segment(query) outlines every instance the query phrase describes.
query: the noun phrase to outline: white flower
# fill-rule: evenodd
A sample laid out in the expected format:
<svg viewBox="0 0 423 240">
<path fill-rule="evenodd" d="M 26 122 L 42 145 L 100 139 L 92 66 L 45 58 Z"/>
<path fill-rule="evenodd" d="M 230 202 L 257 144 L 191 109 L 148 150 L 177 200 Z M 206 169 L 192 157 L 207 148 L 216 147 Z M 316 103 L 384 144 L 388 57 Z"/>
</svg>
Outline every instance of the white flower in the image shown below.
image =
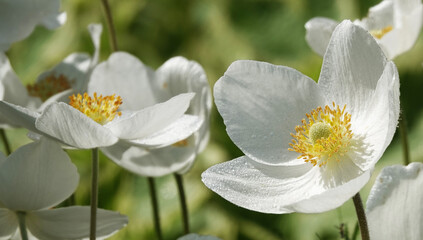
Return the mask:
<svg viewBox="0 0 423 240">
<path fill-rule="evenodd" d="M 59 14 L 60 0 L 33 0 L 29 1 L 25 0 L 0 0 L 0 51 L 4 51 L 8 49 L 12 43 L 19 41 L 29 36 L 37 25 L 42 25 L 49 29 L 53 29 L 62 25 L 66 20 L 66 13 Z"/>
<path fill-rule="evenodd" d="M 93 97 L 86 94 L 71 97 L 70 105 L 62 102 L 54 102 L 50 104 L 40 113 L 5 102 L 0 100 L 0 112 L 2 116 L 15 124 L 26 128 L 35 133 L 52 138 L 68 146 L 83 149 L 111 146 L 120 140 L 143 146 L 157 146 L 169 144 L 184 139 L 200 128 L 201 120 L 194 116 L 186 117 L 182 116 L 189 106 L 190 100 L 194 97 L 194 93 L 181 94 L 163 103 L 158 104 L 136 111 L 125 111 L 119 112 L 118 108 L 122 101 L 121 97 L 109 96 L 97 96 L 95 93 Z"/>
<path fill-rule="evenodd" d="M 198 152 L 203 150 L 208 142 L 209 134 L 209 117 L 211 106 L 211 93 L 204 70 L 198 63 L 179 57 L 172 58 L 165 63 L 155 72 L 132 55 L 123 52 L 119 52 L 111 55 L 107 61 L 98 65 L 93 72 L 89 82 L 88 91 L 101 93 L 106 95 L 116 93 L 125 99 L 122 105 L 122 110 L 138 110 L 167 100 L 176 95 L 189 92 L 195 92 L 195 96 L 191 102 L 185 118 L 196 116 L 203 120 L 200 129 L 191 136 L 187 136 L 177 141 L 170 142 L 166 145 L 158 146 L 137 146 L 126 141 L 121 141 L 110 147 L 102 148 L 103 152 L 117 164 L 134 173 L 145 176 L 160 176 L 174 172 L 184 173 L 190 168 Z"/>
<path fill-rule="evenodd" d="M 88 27 L 94 44 L 95 50 L 93 57 L 85 53 L 74 53 L 65 58 L 64 60 L 51 69 L 43 73 L 39 76 L 34 84 L 30 84 L 25 88 L 16 74 L 13 70 L 6 55 L 0 52 L 0 100 L 40 112 L 49 104 L 56 101 L 69 101 L 69 96 L 75 93 L 82 93 L 86 91 L 88 80 L 92 70 L 98 62 L 100 39 L 102 28 L 101 24 L 90 24 Z M 7 118 L 0 117 L 0 127 L 4 128 L 17 126 L 14 122 L 7 121 Z"/>
<path fill-rule="evenodd" d="M 418 37 L 422 26 L 423 9 L 421 0 L 385 0 L 377 5 L 369 9 L 368 17 L 361 20 L 355 20 L 354 24 L 361 26 L 366 29 L 372 34 L 383 50 L 388 59 L 392 59 L 401 54 L 411 49 Z M 311 48 L 320 55 L 323 56 L 332 33 L 338 23 L 330 19 L 321 17 L 317 17 L 308 21 L 305 25 L 306 31 L 306 39 Z"/>
<path fill-rule="evenodd" d="M 14 235 L 18 227 L 18 214 L 23 215 L 28 230 L 36 237 L 43 240 L 78 239 L 89 236 L 90 207 L 75 206 L 62 208 L 52 208 L 70 196 L 75 190 L 78 184 L 79 178 L 76 168 L 67 155 L 58 144 L 43 137 L 40 141 L 34 142 L 20 148 L 7 157 L 0 153 L 0 238 Z M 106 236 L 124 227 L 127 223 L 127 217 L 115 212 L 98 209 L 97 214 L 97 236 Z"/>
<path fill-rule="evenodd" d="M 211 167 L 202 174 L 202 179 L 206 186 L 233 203 L 248 209 L 266 213 L 285 213 L 296 212 L 313 213 L 326 211 L 338 207 L 358 192 L 368 180 L 374 165 L 382 155 L 392 138 L 396 128 L 399 112 L 399 82 L 397 70 L 393 62 L 388 62 L 374 39 L 363 29 L 345 20 L 335 29 L 324 58 L 323 64 L 318 83 L 291 68 L 252 61 L 235 61 L 216 84 L 214 89 L 216 105 L 225 122 L 228 134 L 232 140 L 243 152 L 245 156 Z"/>
<path fill-rule="evenodd" d="M 420 240 L 423 239 L 423 223 L 421 220 L 423 216 L 423 196 L 422 192 L 423 180 L 423 163 L 412 163 L 407 166 L 396 165 L 384 168 L 377 178 L 368 198 L 366 211 L 371 239 L 377 240 L 394 239 Z"/>
<path fill-rule="evenodd" d="M 178 238 L 177 240 L 220 240 L 219 238 L 212 236 L 204 236 L 193 233 L 189 234 L 188 234 Z"/>
</svg>

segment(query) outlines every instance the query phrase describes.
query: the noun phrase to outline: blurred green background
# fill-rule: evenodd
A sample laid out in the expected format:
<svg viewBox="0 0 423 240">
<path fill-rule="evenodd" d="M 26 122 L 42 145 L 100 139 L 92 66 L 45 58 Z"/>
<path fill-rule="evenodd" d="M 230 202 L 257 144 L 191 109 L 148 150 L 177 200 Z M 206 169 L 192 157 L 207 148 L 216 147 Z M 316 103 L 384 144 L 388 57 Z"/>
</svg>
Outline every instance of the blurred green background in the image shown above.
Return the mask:
<svg viewBox="0 0 423 240">
<path fill-rule="evenodd" d="M 311 51 L 305 41 L 304 23 L 312 17 L 323 16 L 338 20 L 362 18 L 367 14 L 367 9 L 380 1 L 372 0 L 219 0 L 110 0 L 116 28 L 119 48 L 136 56 L 147 65 L 157 68 L 170 57 L 180 55 L 198 62 L 205 68 L 211 88 L 232 62 L 238 59 L 252 59 L 295 68 L 317 81 L 322 61 L 321 57 Z M 190 216 L 191 231 L 199 233 L 214 235 L 226 240 L 243 239 L 276 239 L 340 239 L 339 227 L 342 222 L 351 233 L 356 221 L 352 200 L 338 209 L 320 214 L 305 214 L 271 215 L 253 212 L 236 206 L 218 196 L 203 185 L 200 176 L 203 171 L 214 164 L 230 160 L 242 154 L 227 136 L 223 122 L 217 111 L 213 108 L 211 126 L 211 138 L 207 149 L 199 156 L 193 169 L 184 178 Z M 102 22 L 104 27 L 101 50 L 101 59 L 105 61 L 110 53 L 107 30 L 100 1 L 73 0 L 62 2 L 62 10 L 67 12 L 68 20 L 64 26 L 55 31 L 49 31 L 39 26 L 29 38 L 12 45 L 7 54 L 16 72 L 25 83 L 33 82 L 40 73 L 52 67 L 72 52 L 84 52 L 93 53 L 93 48 L 87 29 L 88 24 Z M 155 239 L 150 202 L 146 179 L 126 172 L 101 155 L 99 207 L 118 211 L 129 216 L 129 225 L 110 239 Z M 420 38 L 412 50 L 395 59 L 400 74 L 402 111 L 406 114 L 410 136 L 411 157 L 413 161 L 423 161 L 423 106 L 421 98 L 423 89 L 423 39 L 420 33 Z M 182 235 L 182 225 L 176 186 L 173 175 L 157 179 L 161 219 L 165 239 L 175 239 Z M 90 167 L 90 151 L 68 151 L 81 174 L 81 182 L 76 194 L 77 204 L 89 206 Z M 377 174 L 384 166 L 402 163 L 401 146 L 397 135 L 378 164 L 372 179 L 361 192 L 364 201 Z M 7 130 L 14 149 L 29 141 L 24 130 Z"/>
</svg>

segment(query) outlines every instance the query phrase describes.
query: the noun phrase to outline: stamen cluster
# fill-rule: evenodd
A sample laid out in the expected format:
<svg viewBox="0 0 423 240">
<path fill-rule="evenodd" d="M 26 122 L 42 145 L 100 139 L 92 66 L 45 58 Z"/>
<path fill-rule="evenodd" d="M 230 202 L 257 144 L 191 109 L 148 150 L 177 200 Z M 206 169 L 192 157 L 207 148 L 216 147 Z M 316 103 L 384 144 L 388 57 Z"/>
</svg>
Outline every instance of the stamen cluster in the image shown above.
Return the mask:
<svg viewBox="0 0 423 240">
<path fill-rule="evenodd" d="M 339 162 L 342 156 L 348 151 L 353 134 L 350 128 L 351 115 L 345 111 L 346 105 L 341 109 L 334 103 L 331 109 L 327 104 L 324 108 L 319 107 L 311 111 L 310 114 L 306 114 L 307 120 L 302 118 L 302 124 L 295 127 L 296 134 L 291 133 L 291 136 L 294 138 L 289 145 L 292 147 L 287 150 L 300 153 L 297 159 L 304 159 L 305 162 L 310 162 L 314 166 L 318 165 L 320 167 L 333 160 Z"/>
<path fill-rule="evenodd" d="M 120 117 L 121 113 L 117 111 L 119 107 L 122 103 L 122 98 L 119 96 L 115 97 L 115 95 L 107 96 L 97 96 L 97 93 L 94 93 L 92 98 L 86 93 L 84 93 L 83 96 L 80 94 L 69 96 L 70 100 L 69 105 L 77 109 L 98 123 L 103 125 L 111 121 L 115 118 L 116 114 Z"/>
<path fill-rule="evenodd" d="M 71 88 L 71 86 L 69 80 L 62 74 L 60 74 L 57 78 L 54 73 L 52 73 L 45 78 L 41 80 L 36 82 L 37 83 L 27 85 L 27 90 L 30 96 L 39 97 L 43 102 L 45 101 L 52 96 L 58 93 Z"/>
</svg>

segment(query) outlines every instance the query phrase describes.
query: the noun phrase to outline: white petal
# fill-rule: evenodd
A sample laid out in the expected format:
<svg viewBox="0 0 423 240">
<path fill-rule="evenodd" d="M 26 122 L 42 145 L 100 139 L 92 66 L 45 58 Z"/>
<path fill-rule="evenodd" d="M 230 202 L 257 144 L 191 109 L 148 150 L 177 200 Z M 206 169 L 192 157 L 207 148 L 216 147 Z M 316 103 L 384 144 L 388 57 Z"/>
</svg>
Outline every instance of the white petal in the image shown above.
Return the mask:
<svg viewBox="0 0 423 240">
<path fill-rule="evenodd" d="M 31 212 L 27 214 L 27 227 L 35 237 L 45 240 L 60 240 L 79 239 L 89 237 L 90 231 L 90 207 L 73 206 L 64 208 L 53 209 Z M 127 225 L 128 221 L 127 217 L 116 212 L 101 209 L 97 209 L 97 223 L 96 236 L 99 237 L 109 236 Z"/>
<path fill-rule="evenodd" d="M 388 62 L 374 92 L 373 99 L 369 101 L 369 107 L 366 112 L 356 117 L 352 124 L 352 129 L 353 133 L 358 139 L 357 149 L 349 153 L 351 157 L 358 166 L 365 171 L 371 168 L 380 158 L 391 141 L 396 130 L 399 116 L 399 79 L 397 70 L 395 66 L 392 62 Z"/>
<path fill-rule="evenodd" d="M 95 50 L 90 64 L 90 67 L 94 67 L 98 63 L 100 47 L 100 39 L 103 28 L 101 24 L 90 24 L 88 27 Z"/>
<path fill-rule="evenodd" d="M 158 132 L 159 131 L 164 129 L 169 126 L 182 116 L 189 106 L 191 100 L 195 95 L 192 93 L 185 93 L 174 97 L 167 101 L 162 103 L 156 104 L 150 107 L 128 114 L 124 114 L 120 117 L 115 119 L 105 126 L 113 132 L 117 136 L 122 139 L 135 139 L 147 137 Z"/>
<path fill-rule="evenodd" d="M 300 125 L 305 115 L 318 106 L 322 106 L 324 102 L 321 92 L 314 81 L 293 69 L 261 62 L 247 61 L 235 61 L 215 85 L 214 92 L 216 105 L 225 122 L 228 134 L 232 140 L 246 155 L 255 160 L 275 164 L 286 162 L 296 158 L 299 154 L 288 151 L 291 138 L 290 133 L 295 132 L 295 126 Z"/>
<path fill-rule="evenodd" d="M 335 28 L 339 23 L 334 20 L 322 17 L 316 17 L 311 19 L 305 24 L 306 34 L 306 40 L 309 45 L 312 49 L 315 52 L 321 56 L 325 54 L 331 35 Z"/>
<path fill-rule="evenodd" d="M 173 96 L 183 93 L 192 92 L 196 93 L 186 113 L 199 116 L 205 120 L 199 131 L 199 150 L 202 151 L 208 143 L 209 133 L 210 112 L 212 104 L 211 91 L 205 72 L 201 65 L 194 61 L 190 61 L 183 57 L 174 57 L 165 62 L 157 71 L 157 80 L 161 89 L 157 95 L 161 95 L 161 101 L 167 100 Z"/>
<path fill-rule="evenodd" d="M 22 106 L 26 106 L 29 100 L 27 91 L 14 71 L 11 66 L 9 61 L 7 57 L 4 53 L 0 52 L 0 83 L 2 86 L 2 92 L 0 93 L 1 97 L 0 100 L 2 100 L 13 104 Z"/>
<path fill-rule="evenodd" d="M 18 149 L 9 156 L 6 162 L 1 165 L 0 172 L 0 201 L 8 208 L 14 210 L 34 210 L 52 207 L 64 200 L 74 192 L 78 184 L 79 178 L 75 165 L 71 162 L 69 157 L 61 148 L 58 144 L 51 140 L 43 138 L 39 141 L 28 144 Z"/>
<path fill-rule="evenodd" d="M 212 236 L 204 236 L 193 233 L 189 234 L 188 234 L 178 238 L 177 240 L 220 240 L 219 238 Z"/>
<path fill-rule="evenodd" d="M 11 1 L 2 1 L 0 9 L 0 46 L 2 51 L 7 50 L 11 43 L 24 39 L 32 32 L 35 26 L 41 24 L 49 28 L 58 27 L 63 19 L 64 18 L 59 15 L 60 1 L 56 0 L 37 0 L 29 2 L 25 0 L 15 0 Z"/>
<path fill-rule="evenodd" d="M 379 79 L 385 67 L 387 61 L 379 46 L 371 35 L 364 29 L 355 25 L 349 21 L 343 21 L 335 30 L 333 34 L 324 58 L 321 72 L 318 84 L 320 88 L 326 95 L 329 103 L 334 102 L 342 107 L 346 104 L 347 106 L 346 110 L 352 115 L 352 122 L 357 117 L 364 113 L 371 107 L 370 104 Z"/>
<path fill-rule="evenodd" d="M 25 108 L 12 104 L 2 101 L 0 101 L 0 120 L 9 124 L 13 126 L 23 127 L 26 128 L 31 131 L 35 132 L 40 133 L 35 127 L 35 123 L 36 119 L 39 115 L 39 114 L 35 112 Z"/>
<path fill-rule="evenodd" d="M 139 110 L 153 105 L 157 102 L 155 99 L 153 86 L 155 85 L 154 71 L 144 64 L 134 56 L 124 52 L 118 52 L 112 54 L 106 62 L 100 63 L 93 71 L 88 86 L 88 92 L 91 96 L 95 92 L 104 95 L 110 95 L 115 94 L 122 97 L 123 103 L 120 109 L 127 110 Z"/>
<path fill-rule="evenodd" d="M 396 239 L 419 240 L 423 238 L 423 222 L 421 221 L 423 214 L 423 195 L 422 191 L 423 179 L 423 164 L 419 163 L 412 163 L 406 167 L 398 165 L 385 167 L 377 178 L 368 198 L 366 211 L 371 239 L 377 240 Z"/>
<path fill-rule="evenodd" d="M 170 145 L 183 140 L 190 136 L 199 129 L 202 124 L 202 120 L 196 116 L 184 115 L 164 129 L 144 138 L 129 140 L 127 141 L 133 144 L 149 147 L 162 147 Z"/>
<path fill-rule="evenodd" d="M 361 22 L 363 26 L 364 27 L 368 30 L 375 30 L 382 29 L 390 25 L 394 27 L 394 5 L 393 1 L 381 1 L 380 3 L 374 6 L 369 9 L 368 17 L 364 18 Z"/>
<path fill-rule="evenodd" d="M 18 227 L 18 221 L 15 213 L 9 210 L 4 208 L 0 208 L 0 238 L 7 237 L 13 235 L 16 231 Z"/>
<path fill-rule="evenodd" d="M 117 164 L 129 171 L 141 176 L 158 177 L 180 171 L 191 165 L 195 159 L 196 155 L 194 146 L 190 145 L 186 146 L 172 146 L 156 149 L 149 149 L 130 145 L 127 143 L 121 141 L 111 147 L 101 148 L 102 152 Z"/>
<path fill-rule="evenodd" d="M 205 185 L 226 199 L 237 205 L 248 209 L 265 213 L 288 213 L 292 212 L 315 213 L 327 211 L 340 206 L 358 192 L 368 180 L 371 172 L 367 172 L 348 182 L 339 186 L 333 188 L 326 185 L 318 167 L 314 167 L 308 163 L 301 163 L 296 165 L 286 166 L 274 166 L 256 163 L 245 156 L 228 162 L 216 165 L 206 170 L 202 175 L 202 179 Z"/>
<path fill-rule="evenodd" d="M 43 132 L 60 140 L 66 144 L 77 148 L 88 149 L 99 147 L 109 146 L 117 142 L 118 138 L 114 136 L 110 130 L 99 124 L 68 104 L 62 103 L 52 103 L 47 107 L 37 119 L 35 123 L 36 127 L 39 131 Z"/>
</svg>

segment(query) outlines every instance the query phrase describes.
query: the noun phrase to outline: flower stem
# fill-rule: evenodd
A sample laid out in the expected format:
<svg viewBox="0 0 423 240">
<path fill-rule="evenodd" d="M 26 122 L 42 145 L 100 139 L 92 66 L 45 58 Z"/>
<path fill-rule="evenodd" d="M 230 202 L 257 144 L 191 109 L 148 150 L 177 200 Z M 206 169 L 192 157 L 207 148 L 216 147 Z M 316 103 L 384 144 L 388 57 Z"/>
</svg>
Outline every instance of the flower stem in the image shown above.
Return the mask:
<svg viewBox="0 0 423 240">
<path fill-rule="evenodd" d="M 21 237 L 22 240 L 28 240 L 28 236 L 26 227 L 25 218 L 25 212 L 17 211 L 16 214 L 17 214 L 19 226 Z"/>
<path fill-rule="evenodd" d="M 11 150 L 10 145 L 5 132 L 4 129 L 0 129 L 0 133 L 2 140 L 4 144 L 5 150 L 7 155 L 10 155 L 11 154 Z"/>
<path fill-rule="evenodd" d="M 108 2 L 108 0 L 101 0 L 103 8 L 105 13 L 107 26 L 108 28 L 109 35 L 109 39 L 110 45 L 112 52 L 114 52 L 118 51 L 118 47 L 115 29 L 113 22 L 113 18 L 111 12 L 110 6 Z"/>
<path fill-rule="evenodd" d="M 162 240 L 162 235 L 160 223 L 159 209 L 158 204 L 156 190 L 154 180 L 155 179 L 151 177 L 147 177 L 148 183 L 149 184 L 150 196 L 153 209 L 153 214 L 155 230 L 156 230 L 157 239 Z"/>
<path fill-rule="evenodd" d="M 184 234 L 188 234 L 190 232 L 189 229 L 189 222 L 188 211 L 184 189 L 182 175 L 175 173 L 174 175 L 176 180 L 180 201 L 182 213 L 182 215 L 184 226 Z"/>
<path fill-rule="evenodd" d="M 94 148 L 93 150 L 92 148 L 92 175 L 91 196 L 91 202 L 90 223 L 90 240 L 95 240 L 96 238 L 96 219 L 97 215 L 98 197 L 98 181 L 99 161 L 98 148 Z"/>
<path fill-rule="evenodd" d="M 354 205 L 355 207 L 361 234 L 362 238 L 362 240 L 370 240 L 370 238 L 368 226 L 364 208 L 362 202 L 359 192 L 353 198 Z"/>
<path fill-rule="evenodd" d="M 399 129 L 401 137 L 402 146 L 403 150 L 403 156 L 404 164 L 407 165 L 410 163 L 409 154 L 409 149 L 408 138 L 406 122 L 405 116 L 403 112 L 402 111 L 399 121 Z"/>
</svg>

